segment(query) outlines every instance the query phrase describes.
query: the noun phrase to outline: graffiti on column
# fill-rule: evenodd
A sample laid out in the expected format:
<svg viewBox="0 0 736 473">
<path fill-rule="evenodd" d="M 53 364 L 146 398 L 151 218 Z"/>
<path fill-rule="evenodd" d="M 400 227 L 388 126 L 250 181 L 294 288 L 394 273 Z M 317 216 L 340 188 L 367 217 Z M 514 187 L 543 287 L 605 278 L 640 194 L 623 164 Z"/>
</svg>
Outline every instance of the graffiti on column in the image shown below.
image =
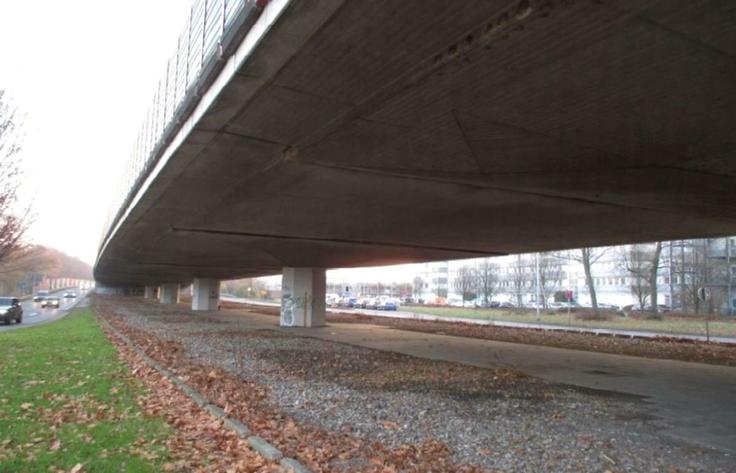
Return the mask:
<svg viewBox="0 0 736 473">
<path fill-rule="evenodd" d="M 282 326 L 294 326 L 294 306 L 292 298 L 292 289 L 285 280 L 282 284 L 282 292 L 281 311 L 280 315 L 282 317 L 280 322 Z"/>
</svg>

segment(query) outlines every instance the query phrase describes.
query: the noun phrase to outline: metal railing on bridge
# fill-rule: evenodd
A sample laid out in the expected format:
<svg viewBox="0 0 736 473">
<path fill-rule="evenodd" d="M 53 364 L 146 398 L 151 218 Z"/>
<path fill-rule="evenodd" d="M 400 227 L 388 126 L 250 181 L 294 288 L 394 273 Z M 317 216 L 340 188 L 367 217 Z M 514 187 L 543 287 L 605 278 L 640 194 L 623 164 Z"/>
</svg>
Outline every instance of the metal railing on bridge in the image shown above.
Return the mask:
<svg viewBox="0 0 736 473">
<path fill-rule="evenodd" d="M 258 17 L 268 0 L 196 0 L 190 9 L 190 14 L 185 28 L 178 38 L 176 50 L 167 63 L 165 71 L 156 88 L 153 100 L 134 145 L 124 174 L 119 182 L 103 229 L 100 250 L 148 175 L 199 100 L 221 69 L 226 58 L 230 56 Z"/>
</svg>

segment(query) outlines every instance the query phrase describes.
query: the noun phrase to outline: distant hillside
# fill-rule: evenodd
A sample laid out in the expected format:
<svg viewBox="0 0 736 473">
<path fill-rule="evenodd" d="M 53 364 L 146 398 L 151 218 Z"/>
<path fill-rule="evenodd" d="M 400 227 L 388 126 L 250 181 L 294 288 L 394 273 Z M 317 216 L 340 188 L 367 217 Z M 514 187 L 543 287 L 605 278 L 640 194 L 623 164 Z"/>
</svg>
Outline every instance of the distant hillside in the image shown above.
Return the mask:
<svg viewBox="0 0 736 473">
<path fill-rule="evenodd" d="M 13 254 L 13 256 L 0 264 L 0 294 L 23 294 L 30 293 L 45 278 L 93 279 L 91 266 L 77 258 L 68 255 L 56 249 L 35 245 L 25 248 Z"/>
<path fill-rule="evenodd" d="M 51 268 L 48 272 L 48 277 L 64 277 L 80 279 L 92 279 L 92 266 L 75 257 L 70 256 L 58 250 L 47 247 L 40 247 L 44 253 L 44 258 L 52 261 Z"/>
</svg>

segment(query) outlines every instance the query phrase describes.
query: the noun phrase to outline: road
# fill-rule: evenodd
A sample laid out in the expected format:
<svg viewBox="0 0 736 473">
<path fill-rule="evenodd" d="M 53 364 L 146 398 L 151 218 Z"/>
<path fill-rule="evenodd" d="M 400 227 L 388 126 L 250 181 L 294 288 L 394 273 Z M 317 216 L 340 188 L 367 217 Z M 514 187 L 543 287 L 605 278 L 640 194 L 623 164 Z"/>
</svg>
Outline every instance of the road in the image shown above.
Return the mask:
<svg viewBox="0 0 736 473">
<path fill-rule="evenodd" d="M 78 288 L 70 288 L 59 291 L 51 292 L 52 295 L 60 297 L 61 305 L 59 309 L 51 308 L 41 308 L 41 302 L 34 302 L 30 299 L 22 302 L 23 314 L 23 320 L 22 324 L 18 324 L 6 325 L 0 324 L 0 332 L 10 330 L 46 323 L 60 319 L 83 298 L 84 294 L 82 294 Z M 73 299 L 66 299 L 62 297 L 64 292 L 76 292 L 78 297 Z"/>
<path fill-rule="evenodd" d="M 641 330 L 613 329 L 558 325 L 539 323 L 530 323 L 479 319 L 430 315 L 406 311 L 384 311 L 368 309 L 356 309 L 340 307 L 341 308 L 327 308 L 327 312 L 342 313 L 350 313 L 381 317 L 444 322 L 457 322 L 480 325 L 488 325 L 513 328 L 523 328 L 580 333 L 589 333 L 597 335 L 603 335 L 618 336 L 628 338 L 655 338 L 663 336 L 688 340 L 705 341 L 736 345 L 736 337 L 710 336 L 692 334 L 645 331 Z M 234 302 L 273 307 L 279 307 L 280 304 L 271 302 L 227 296 L 222 296 L 222 300 Z"/>
</svg>

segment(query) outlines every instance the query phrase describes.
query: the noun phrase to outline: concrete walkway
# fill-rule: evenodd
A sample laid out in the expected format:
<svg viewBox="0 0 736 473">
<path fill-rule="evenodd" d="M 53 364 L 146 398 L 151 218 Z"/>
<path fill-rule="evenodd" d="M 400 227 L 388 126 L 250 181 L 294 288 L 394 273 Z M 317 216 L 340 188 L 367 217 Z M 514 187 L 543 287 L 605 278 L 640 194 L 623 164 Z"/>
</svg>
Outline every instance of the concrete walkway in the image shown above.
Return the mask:
<svg viewBox="0 0 736 473">
<path fill-rule="evenodd" d="M 475 319 L 467 317 L 458 317 L 438 316 L 407 311 L 382 311 L 378 310 L 341 308 L 336 309 L 328 308 L 327 312 L 359 314 L 382 317 L 443 322 L 456 322 L 480 325 L 516 328 L 524 328 L 577 333 L 588 333 L 596 335 L 604 335 L 628 338 L 651 338 L 668 337 L 680 339 L 711 342 L 736 345 L 736 337 L 710 336 L 694 334 L 659 332 L 624 329 L 613 329 L 551 324 L 518 322 L 495 320 Z M 278 303 L 232 297 L 222 297 L 226 301 L 271 307 L 279 307 Z"/>
<path fill-rule="evenodd" d="M 333 323 L 326 327 L 313 329 L 280 328 L 276 317 L 237 310 L 224 310 L 216 315 L 232 321 L 233 316 L 238 316 L 238 324 L 243 328 L 266 329 L 405 354 L 424 358 L 442 360 L 489 368 L 504 367 L 516 368 L 530 375 L 555 382 L 643 397 L 651 407 L 651 414 L 660 417 L 671 427 L 665 432 L 674 437 L 736 454 L 736 368 L 678 361 L 660 360 L 467 338 L 397 330 L 392 328 L 367 324 Z"/>
</svg>

